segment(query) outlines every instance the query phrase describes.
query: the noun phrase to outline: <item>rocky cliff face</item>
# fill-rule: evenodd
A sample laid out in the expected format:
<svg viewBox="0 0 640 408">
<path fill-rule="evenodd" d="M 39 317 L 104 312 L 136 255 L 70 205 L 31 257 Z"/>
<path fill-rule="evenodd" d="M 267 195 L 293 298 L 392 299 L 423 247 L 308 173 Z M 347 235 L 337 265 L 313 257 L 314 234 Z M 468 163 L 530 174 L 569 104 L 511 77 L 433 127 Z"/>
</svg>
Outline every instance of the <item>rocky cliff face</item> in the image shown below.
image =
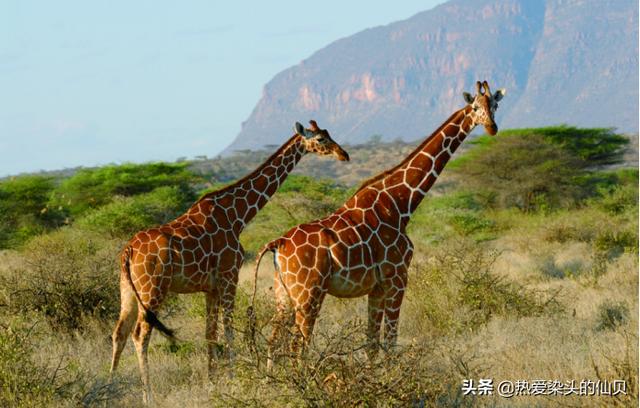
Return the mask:
<svg viewBox="0 0 640 408">
<path fill-rule="evenodd" d="M 487 79 L 493 87 L 506 87 L 508 92 L 496 119 L 501 127 L 541 126 L 564 123 L 573 125 L 615 127 L 628 132 L 638 132 L 638 4 L 631 0 L 452 0 L 444 4 L 403 21 L 366 30 L 330 44 L 299 64 L 280 73 L 265 86 L 262 97 L 237 137 L 225 152 L 280 143 L 289 135 L 293 122 L 315 119 L 339 142 L 360 143 L 379 133 L 386 140 L 396 139 L 413 140 L 429 134 L 456 109 L 463 105 L 461 94 L 464 90 L 472 91 L 475 81 Z"/>
</svg>

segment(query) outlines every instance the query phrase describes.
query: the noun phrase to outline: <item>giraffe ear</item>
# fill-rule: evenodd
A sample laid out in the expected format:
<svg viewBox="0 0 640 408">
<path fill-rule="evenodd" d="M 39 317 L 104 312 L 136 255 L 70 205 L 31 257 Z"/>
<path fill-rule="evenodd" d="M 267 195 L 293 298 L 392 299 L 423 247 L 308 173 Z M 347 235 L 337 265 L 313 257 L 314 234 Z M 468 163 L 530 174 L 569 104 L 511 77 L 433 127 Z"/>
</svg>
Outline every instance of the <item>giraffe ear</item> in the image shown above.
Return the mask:
<svg viewBox="0 0 640 408">
<path fill-rule="evenodd" d="M 496 102 L 501 100 L 506 94 L 506 89 L 504 88 L 500 88 L 502 89 L 498 89 L 493 96 L 493 98 Z"/>
<path fill-rule="evenodd" d="M 314 134 L 303 126 L 303 125 L 298 122 L 296 122 L 294 128 L 297 134 L 298 134 L 306 138 L 310 138 L 315 135 Z"/>
<path fill-rule="evenodd" d="M 463 96 L 466 103 L 467 102 L 469 104 L 473 103 L 474 99 L 474 98 L 471 94 L 467 92 L 463 92 Z"/>
</svg>

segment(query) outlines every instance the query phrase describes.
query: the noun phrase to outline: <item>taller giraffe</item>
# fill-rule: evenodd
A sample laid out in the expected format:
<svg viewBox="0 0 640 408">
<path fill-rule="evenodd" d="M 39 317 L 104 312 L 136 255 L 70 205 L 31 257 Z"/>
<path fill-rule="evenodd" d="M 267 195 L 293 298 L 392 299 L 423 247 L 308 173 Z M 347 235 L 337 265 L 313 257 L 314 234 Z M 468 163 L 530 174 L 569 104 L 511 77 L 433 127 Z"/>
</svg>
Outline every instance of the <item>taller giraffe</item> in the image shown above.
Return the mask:
<svg viewBox="0 0 640 408">
<path fill-rule="evenodd" d="M 476 82 L 476 95 L 463 94 L 467 105 L 454 113 L 430 136 L 397 166 L 370 179 L 341 207 L 326 218 L 295 227 L 281 237 L 267 244 L 257 255 L 255 275 L 256 279 L 261 258 L 268 251 L 274 252 L 276 311 L 274 329 L 270 341 L 268 366 L 271 366 L 274 345 L 282 330 L 289 304 L 294 307 L 296 324 L 304 342 L 308 342 L 323 301 L 327 293 L 337 297 L 350 298 L 368 295 L 368 334 L 371 354 L 375 354 L 378 348 L 382 318 L 385 318 L 384 348 L 395 346 L 397 338 L 399 313 L 407 283 L 408 269 L 413 253 L 413 245 L 405 230 L 412 215 L 455 151 L 469 133 L 478 125 L 483 125 L 489 135 L 495 135 L 498 129 L 494 119 L 494 114 L 505 92 L 504 88 L 491 95 L 488 83 Z"/>
<path fill-rule="evenodd" d="M 252 173 L 231 185 L 203 196 L 184 214 L 169 223 L 139 232 L 130 240 L 121 253 L 121 272 L 120 276 L 121 312 L 112 337 L 113 341 L 112 374 L 117 367 L 122 350 L 135 322 L 133 337 L 144 387 L 143 399 L 146 403 L 151 396 L 147 364 L 147 350 L 153 326 L 171 338 L 172 331 L 159 322 L 154 313 L 159 307 L 169 292 L 183 293 L 206 292 L 206 338 L 208 346 L 208 373 L 212 375 L 214 367 L 216 332 L 219 303 L 223 308 L 223 324 L 229 354 L 233 340 L 232 319 L 238 274 L 243 261 L 244 252 L 238 238 L 247 224 L 269 200 L 303 156 L 308 153 L 333 156 L 342 161 L 349 161 L 349 156 L 330 136 L 326 130 L 318 128 L 316 121 L 310 121 L 310 128 L 306 129 L 298 122 L 295 126 L 296 133 L 259 167 Z"/>
</svg>

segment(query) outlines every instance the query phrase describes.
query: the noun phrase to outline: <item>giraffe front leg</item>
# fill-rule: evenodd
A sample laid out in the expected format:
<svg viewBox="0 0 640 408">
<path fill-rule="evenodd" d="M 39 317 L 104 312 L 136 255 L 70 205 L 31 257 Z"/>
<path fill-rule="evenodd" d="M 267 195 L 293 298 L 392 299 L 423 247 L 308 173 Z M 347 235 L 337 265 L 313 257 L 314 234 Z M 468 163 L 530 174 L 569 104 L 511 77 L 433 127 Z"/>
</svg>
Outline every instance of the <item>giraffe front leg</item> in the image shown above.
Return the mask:
<svg viewBox="0 0 640 408">
<path fill-rule="evenodd" d="M 234 350 L 233 346 L 234 342 L 233 316 L 235 303 L 235 298 L 237 286 L 239 269 L 235 269 L 227 273 L 222 276 L 222 286 L 221 297 L 220 299 L 223 311 L 223 322 L 224 334 L 226 343 L 225 348 L 225 355 L 231 366 L 234 360 Z"/>
<path fill-rule="evenodd" d="M 218 355 L 217 338 L 217 325 L 218 317 L 219 297 L 217 291 L 214 291 L 205 293 L 206 303 L 206 330 L 205 335 L 207 344 L 208 358 L 208 375 L 210 380 L 213 379 L 217 366 Z"/>
<path fill-rule="evenodd" d="M 389 279 L 385 292 L 384 314 L 385 320 L 384 349 L 390 351 L 396 346 L 398 333 L 399 316 L 407 281 L 407 277 L 406 268 L 400 268 L 393 278 Z"/>
<path fill-rule="evenodd" d="M 367 353 L 369 360 L 373 360 L 376 357 L 380 347 L 380 330 L 385 308 L 385 292 L 382 286 L 378 284 L 373 289 L 368 296 L 368 325 L 367 336 L 369 344 L 368 346 Z"/>
</svg>

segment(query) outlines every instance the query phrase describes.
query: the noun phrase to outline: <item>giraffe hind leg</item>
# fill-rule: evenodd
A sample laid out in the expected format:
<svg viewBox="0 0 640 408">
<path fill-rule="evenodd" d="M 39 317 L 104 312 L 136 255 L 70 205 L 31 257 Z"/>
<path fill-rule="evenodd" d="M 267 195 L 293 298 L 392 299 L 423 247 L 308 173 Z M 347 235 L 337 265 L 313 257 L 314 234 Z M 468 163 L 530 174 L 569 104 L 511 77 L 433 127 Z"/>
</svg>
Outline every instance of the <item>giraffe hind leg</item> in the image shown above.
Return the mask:
<svg viewBox="0 0 640 408">
<path fill-rule="evenodd" d="M 284 344 L 288 342 L 288 338 L 289 328 L 294 325 L 295 313 L 291 306 L 291 302 L 285 289 L 282 285 L 279 277 L 277 268 L 279 268 L 278 262 L 274 260 L 276 271 L 276 275 L 274 281 L 274 288 L 276 300 L 276 312 L 271 321 L 272 327 L 272 332 L 268 342 L 267 370 L 271 371 L 273 367 L 274 361 L 282 349 Z"/>
<path fill-rule="evenodd" d="M 296 306 L 295 321 L 298 331 L 296 340 L 293 344 L 294 348 L 293 351 L 297 356 L 298 360 L 301 360 L 304 355 L 305 351 L 309 344 L 317 318 L 319 314 L 326 292 L 323 288 L 316 286 L 309 291 L 309 298 Z"/>
<path fill-rule="evenodd" d="M 140 372 L 143 384 L 143 403 L 147 404 L 151 402 L 151 389 L 149 380 L 148 363 L 148 347 L 150 340 L 152 331 L 152 327 L 146 320 L 143 313 L 138 313 L 138 317 L 133 335 L 133 341 L 135 346 L 138 359 Z"/>
<path fill-rule="evenodd" d="M 368 295 L 368 323 L 367 336 L 369 344 L 367 351 L 368 358 L 372 360 L 376 357 L 380 347 L 380 332 L 382 320 L 384 313 L 385 294 L 382 286 L 378 284 L 374 288 Z"/>
<path fill-rule="evenodd" d="M 110 375 L 113 375 L 118 366 L 119 360 L 127 339 L 131 333 L 136 317 L 138 310 L 137 301 L 133 292 L 127 287 L 121 288 L 121 307 L 119 319 L 114 329 L 112 336 L 113 351 Z"/>
</svg>

